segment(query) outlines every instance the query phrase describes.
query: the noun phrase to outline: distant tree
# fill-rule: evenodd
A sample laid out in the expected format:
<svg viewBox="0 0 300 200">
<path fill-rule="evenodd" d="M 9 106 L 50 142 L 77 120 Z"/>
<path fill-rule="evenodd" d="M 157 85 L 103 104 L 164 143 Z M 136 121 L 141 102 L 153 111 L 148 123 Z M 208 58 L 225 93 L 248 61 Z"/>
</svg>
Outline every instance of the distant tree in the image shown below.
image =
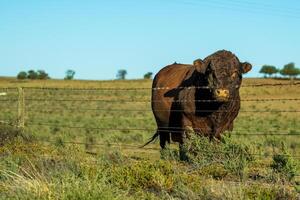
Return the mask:
<svg viewBox="0 0 300 200">
<path fill-rule="evenodd" d="M 122 69 L 118 71 L 117 75 L 117 79 L 122 80 L 124 80 L 126 78 L 127 72 L 125 69 Z"/>
<path fill-rule="evenodd" d="M 29 70 L 27 74 L 27 78 L 30 79 L 32 79 L 33 80 L 38 78 L 38 73 L 33 70 Z"/>
<path fill-rule="evenodd" d="M 269 65 L 263 65 L 259 72 L 260 73 L 265 74 L 266 77 L 268 75 L 270 77 L 274 74 L 278 73 L 279 71 L 275 66 Z"/>
<path fill-rule="evenodd" d="M 73 80 L 75 75 L 75 71 L 70 69 L 66 71 L 65 74 L 65 78 L 63 79 L 68 80 Z"/>
<path fill-rule="evenodd" d="M 151 79 L 153 74 L 152 72 L 148 72 L 144 75 L 144 79 Z"/>
<path fill-rule="evenodd" d="M 43 70 L 38 70 L 37 73 L 37 79 L 46 80 L 44 79 L 49 79 L 50 78 L 48 74 Z"/>
<path fill-rule="evenodd" d="M 24 71 L 22 71 L 18 73 L 17 78 L 18 79 L 22 79 L 22 80 L 27 78 L 27 73 Z"/>
<path fill-rule="evenodd" d="M 287 63 L 289 64 L 284 65 L 283 69 L 280 70 L 280 74 L 284 76 L 288 76 L 291 79 L 296 78 L 300 73 L 300 69 L 295 67 L 295 64 L 291 62 L 292 63 Z"/>
</svg>

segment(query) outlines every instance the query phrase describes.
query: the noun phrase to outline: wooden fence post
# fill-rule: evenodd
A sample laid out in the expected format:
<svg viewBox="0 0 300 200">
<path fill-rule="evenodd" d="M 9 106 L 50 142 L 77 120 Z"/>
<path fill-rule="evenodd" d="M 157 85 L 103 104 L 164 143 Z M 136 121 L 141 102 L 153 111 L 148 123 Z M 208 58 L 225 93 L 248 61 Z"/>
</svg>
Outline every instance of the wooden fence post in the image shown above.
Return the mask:
<svg viewBox="0 0 300 200">
<path fill-rule="evenodd" d="M 19 87 L 18 90 L 18 128 L 23 129 L 24 129 L 25 125 L 25 106 L 24 89 L 21 87 Z"/>
</svg>

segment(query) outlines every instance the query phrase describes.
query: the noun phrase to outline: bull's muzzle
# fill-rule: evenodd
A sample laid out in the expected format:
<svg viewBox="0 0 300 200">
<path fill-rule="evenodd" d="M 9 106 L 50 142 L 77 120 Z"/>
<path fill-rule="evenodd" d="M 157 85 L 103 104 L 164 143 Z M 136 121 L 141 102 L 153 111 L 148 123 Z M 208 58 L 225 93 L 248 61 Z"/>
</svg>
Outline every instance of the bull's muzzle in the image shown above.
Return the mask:
<svg viewBox="0 0 300 200">
<path fill-rule="evenodd" d="M 220 101 L 225 102 L 229 100 L 229 90 L 225 89 L 216 89 L 214 93 L 216 100 Z"/>
</svg>

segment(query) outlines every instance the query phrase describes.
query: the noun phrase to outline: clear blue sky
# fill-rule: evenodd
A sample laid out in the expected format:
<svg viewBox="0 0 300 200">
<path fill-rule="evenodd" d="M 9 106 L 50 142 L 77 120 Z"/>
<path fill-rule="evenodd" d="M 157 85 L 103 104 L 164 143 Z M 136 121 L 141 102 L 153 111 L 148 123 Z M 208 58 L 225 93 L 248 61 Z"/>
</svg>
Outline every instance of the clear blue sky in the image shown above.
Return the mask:
<svg viewBox="0 0 300 200">
<path fill-rule="evenodd" d="M 203 58 L 217 50 L 222 49 L 232 50 L 242 61 L 249 61 L 255 66 L 252 72 L 247 76 L 256 76 L 260 66 L 264 64 L 270 64 L 280 67 L 289 62 L 294 61 L 299 68 L 300 62 L 300 0 L 294 0 L 178 0 L 151 0 L 147 1 L 135 0 L 113 0 L 107 1 L 93 0 L 0 0 L 0 76 L 15 76 L 20 70 L 39 69 L 44 69 L 54 78 L 63 78 L 66 69 L 75 69 L 77 78 L 84 79 L 114 79 L 118 70 L 123 68 L 128 71 L 128 78 L 141 78 L 147 71 L 156 72 L 162 67 L 175 61 L 182 63 L 191 63 L 197 58 Z"/>
</svg>

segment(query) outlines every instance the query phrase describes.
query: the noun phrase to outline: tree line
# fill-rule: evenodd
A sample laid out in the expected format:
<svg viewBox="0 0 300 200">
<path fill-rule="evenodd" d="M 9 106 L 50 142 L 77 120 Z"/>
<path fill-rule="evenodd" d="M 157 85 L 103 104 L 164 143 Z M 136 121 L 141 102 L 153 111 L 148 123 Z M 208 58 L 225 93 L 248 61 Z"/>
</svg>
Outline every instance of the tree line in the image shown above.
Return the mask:
<svg viewBox="0 0 300 200">
<path fill-rule="evenodd" d="M 34 80 L 43 80 L 50 79 L 50 76 L 43 70 L 30 70 L 28 71 L 22 71 L 17 74 L 17 79 L 23 80 L 27 79 Z M 70 69 L 66 71 L 65 74 L 64 80 L 73 80 L 75 76 L 76 72 L 73 70 Z M 125 80 L 126 78 L 127 72 L 125 69 L 122 69 L 118 70 L 116 77 L 119 80 Z M 143 75 L 144 79 L 151 79 L 153 74 L 152 72 L 147 72 L 144 76 Z"/>
<path fill-rule="evenodd" d="M 43 70 L 30 70 L 28 71 L 22 71 L 17 74 L 17 79 L 24 80 L 24 79 L 37 80 L 43 80 L 50 79 L 50 77 L 48 73 L 47 73 Z M 73 79 L 75 75 L 75 71 L 73 70 L 67 70 L 65 73 L 65 80 L 71 80 Z"/>
<path fill-rule="evenodd" d="M 265 74 L 264 75 L 264 77 L 276 77 L 277 74 L 279 74 L 284 77 L 288 77 L 291 79 L 296 78 L 300 73 L 300 69 L 295 66 L 295 63 L 292 62 L 285 65 L 284 65 L 282 69 L 276 68 L 275 66 L 271 65 L 263 65 L 260 70 L 259 73 Z"/>
<path fill-rule="evenodd" d="M 285 65 L 284 65 L 282 69 L 276 68 L 275 66 L 271 65 L 263 65 L 260 70 L 259 73 L 265 74 L 264 75 L 264 77 L 276 77 L 277 73 L 284 77 L 288 77 L 291 79 L 293 79 L 300 75 L 300 69 L 296 67 L 294 63 L 292 62 Z M 43 70 L 36 70 L 38 71 L 32 70 L 28 70 L 30 71 L 22 71 L 18 73 L 17 78 L 18 79 L 29 79 L 34 80 L 36 79 L 41 80 L 50 79 L 50 76 Z M 125 80 L 127 75 L 127 70 L 123 69 L 118 70 L 118 71 L 116 75 L 116 79 L 119 80 Z M 75 76 L 75 71 L 70 69 L 65 72 L 65 76 L 64 79 L 67 80 L 73 80 Z M 146 79 L 152 79 L 153 72 L 148 72 L 144 74 L 143 78 Z"/>
<path fill-rule="evenodd" d="M 32 79 L 30 80 L 38 79 L 43 80 L 48 79 L 50 78 L 48 74 L 49 73 L 47 73 L 43 70 L 36 70 L 38 71 L 32 70 L 27 71 L 29 72 L 23 71 L 19 72 L 17 76 L 17 79 Z"/>
</svg>

